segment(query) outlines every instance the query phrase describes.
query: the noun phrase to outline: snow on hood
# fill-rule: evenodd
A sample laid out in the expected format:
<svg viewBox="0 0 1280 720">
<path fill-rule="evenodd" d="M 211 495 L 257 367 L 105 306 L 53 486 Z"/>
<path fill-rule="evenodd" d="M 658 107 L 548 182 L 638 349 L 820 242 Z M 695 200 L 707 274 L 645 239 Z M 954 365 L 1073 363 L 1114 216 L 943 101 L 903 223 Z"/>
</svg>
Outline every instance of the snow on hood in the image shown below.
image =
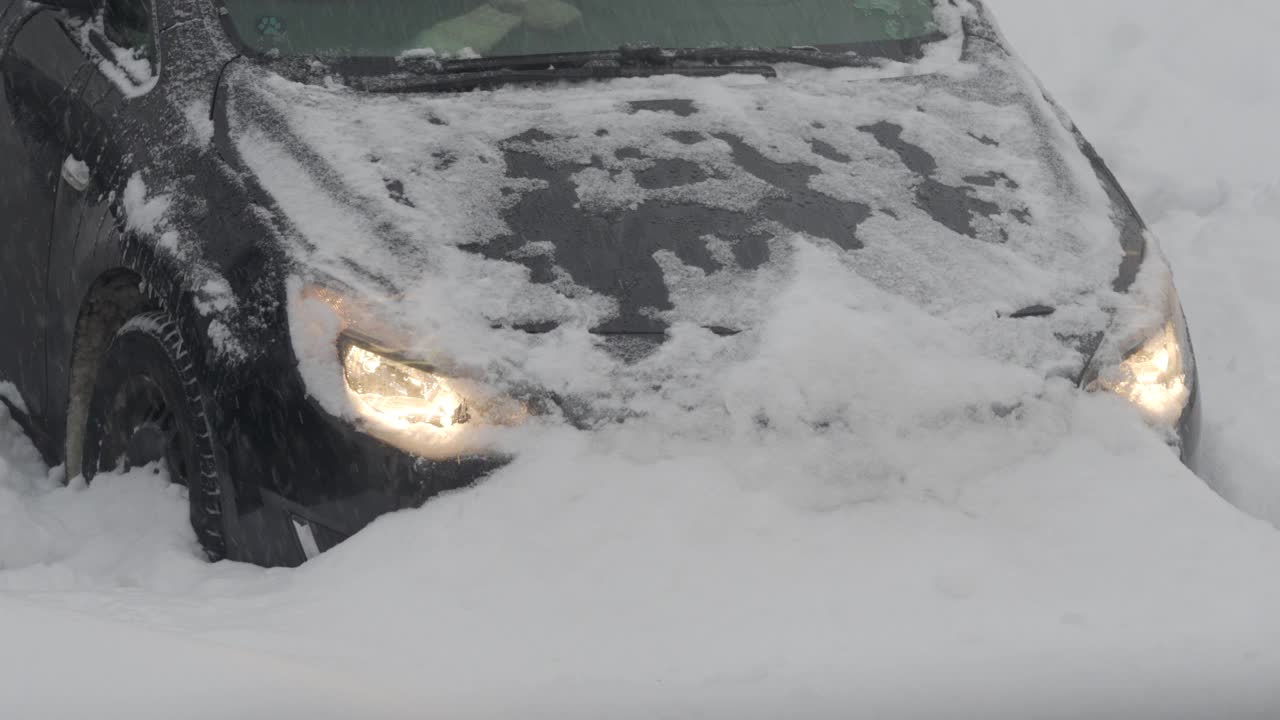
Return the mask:
<svg viewBox="0 0 1280 720">
<path fill-rule="evenodd" d="M 1072 340 L 1105 329 L 1122 252 L 1109 201 L 1087 161 L 1021 66 L 1004 56 L 960 62 L 957 44 L 951 63 L 922 75 L 909 66 L 836 71 L 783 65 L 777 79 L 738 74 L 714 79 L 671 76 L 451 94 L 368 94 L 337 85 L 297 83 L 245 64 L 230 75 L 230 129 L 240 155 L 289 220 L 300 276 L 341 284 L 402 332 L 412 353 L 505 387 L 539 387 L 607 413 L 652 418 L 660 436 L 850 433 L 866 448 L 883 430 L 940 418 L 996 418 L 1043 389 L 1046 376 L 1077 376 L 1085 363 Z M 1057 308 L 1049 318 L 1010 320 L 1009 313 L 1039 303 Z M 309 387 L 340 381 L 330 360 L 307 374 Z M 602 334 L 591 330 L 660 332 L 664 342 Z"/>
</svg>

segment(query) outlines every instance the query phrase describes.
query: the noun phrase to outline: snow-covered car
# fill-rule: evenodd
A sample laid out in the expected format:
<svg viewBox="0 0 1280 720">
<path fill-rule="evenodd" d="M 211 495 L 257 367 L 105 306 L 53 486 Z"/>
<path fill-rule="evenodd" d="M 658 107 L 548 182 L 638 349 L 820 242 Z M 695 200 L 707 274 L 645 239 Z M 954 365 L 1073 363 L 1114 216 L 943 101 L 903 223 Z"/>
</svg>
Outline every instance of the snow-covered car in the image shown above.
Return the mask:
<svg viewBox="0 0 1280 720">
<path fill-rule="evenodd" d="M 357 532 L 379 515 L 476 482 L 550 429 L 583 431 L 653 421 L 654 432 L 686 437 L 774 428 L 818 435 L 846 421 L 847 388 L 886 382 L 848 352 L 806 364 L 814 346 L 760 341 L 761 328 L 816 326 L 836 350 L 880 351 L 806 301 L 831 297 L 883 329 L 918 379 L 897 388 L 905 404 L 947 387 L 929 369 L 956 363 L 931 336 L 960 337 L 984 364 L 954 400 L 975 417 L 1017 418 L 1020 396 L 992 389 L 990 367 L 1013 368 L 1027 394 L 1053 383 L 1125 397 L 1188 463 L 1198 440 L 1198 388 L 1191 344 L 1169 271 L 1138 214 L 1100 158 L 1008 47 L 978 0 L 644 0 L 49 0 L 5 0 L 0 18 L 0 250 L 0 376 L 5 400 L 52 464 L 65 462 L 67 478 L 159 462 L 189 491 L 192 526 L 209 557 L 294 565 Z M 798 400 L 770 389 L 804 373 L 828 373 L 827 389 Z"/>
</svg>

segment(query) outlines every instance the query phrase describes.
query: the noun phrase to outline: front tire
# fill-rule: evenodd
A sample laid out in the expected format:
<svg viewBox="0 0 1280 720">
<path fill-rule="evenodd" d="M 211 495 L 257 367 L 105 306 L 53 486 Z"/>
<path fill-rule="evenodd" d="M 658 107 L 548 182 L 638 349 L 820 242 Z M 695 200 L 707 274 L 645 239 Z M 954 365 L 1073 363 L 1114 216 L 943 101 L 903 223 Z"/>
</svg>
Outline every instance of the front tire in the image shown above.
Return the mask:
<svg viewBox="0 0 1280 720">
<path fill-rule="evenodd" d="M 177 323 L 165 312 L 147 312 L 131 319 L 117 332 L 100 365 L 88 411 L 82 455 L 82 472 L 87 482 L 100 472 L 135 468 L 159 461 L 166 465 L 172 482 L 186 486 L 190 499 L 190 523 L 206 555 L 212 562 L 226 557 L 220 478 L 206 411 L 207 399 L 183 344 Z"/>
</svg>

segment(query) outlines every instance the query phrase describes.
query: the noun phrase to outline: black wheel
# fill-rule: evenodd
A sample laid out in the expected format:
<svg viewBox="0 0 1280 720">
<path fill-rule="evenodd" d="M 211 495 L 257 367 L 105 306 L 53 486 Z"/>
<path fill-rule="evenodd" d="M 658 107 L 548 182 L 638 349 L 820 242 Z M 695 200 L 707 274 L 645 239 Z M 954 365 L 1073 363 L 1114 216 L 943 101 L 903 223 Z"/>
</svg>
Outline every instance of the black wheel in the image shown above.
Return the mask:
<svg viewBox="0 0 1280 720">
<path fill-rule="evenodd" d="M 133 317 L 117 332 L 100 365 L 89 406 L 82 455 L 82 473 L 88 482 L 99 472 L 140 467 L 153 463 L 165 463 L 172 481 L 186 486 L 190 500 L 190 521 L 207 557 L 216 561 L 226 556 L 219 473 L 205 408 L 206 398 L 187 355 L 176 322 L 165 312 L 150 312 Z"/>
</svg>

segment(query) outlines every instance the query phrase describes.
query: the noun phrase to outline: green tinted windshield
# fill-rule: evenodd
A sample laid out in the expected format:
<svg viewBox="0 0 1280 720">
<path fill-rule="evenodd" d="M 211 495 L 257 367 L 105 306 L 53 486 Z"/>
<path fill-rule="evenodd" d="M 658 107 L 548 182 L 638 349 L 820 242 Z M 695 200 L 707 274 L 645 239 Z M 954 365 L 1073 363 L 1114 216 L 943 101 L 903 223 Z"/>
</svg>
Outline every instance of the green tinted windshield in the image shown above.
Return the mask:
<svg viewBox="0 0 1280 720">
<path fill-rule="evenodd" d="M 769 48 L 803 46 L 838 48 L 920 38 L 935 32 L 932 0 L 223 0 L 239 40 L 257 51 L 287 55 L 350 56 L 393 56 L 416 50 L 432 50 L 443 56 L 470 55 L 507 56 L 609 50 L 626 45 L 652 45 L 669 48 L 734 47 Z"/>
</svg>

